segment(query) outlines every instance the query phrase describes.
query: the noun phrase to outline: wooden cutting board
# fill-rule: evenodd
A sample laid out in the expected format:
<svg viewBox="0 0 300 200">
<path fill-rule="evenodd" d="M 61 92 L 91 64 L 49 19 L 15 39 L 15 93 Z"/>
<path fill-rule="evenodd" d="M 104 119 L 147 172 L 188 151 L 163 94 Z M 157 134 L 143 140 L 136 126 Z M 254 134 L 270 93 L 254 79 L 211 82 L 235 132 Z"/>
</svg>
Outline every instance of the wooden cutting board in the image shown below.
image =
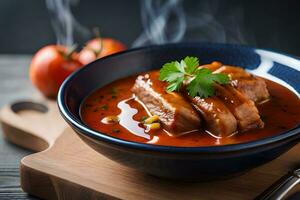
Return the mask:
<svg viewBox="0 0 300 200">
<path fill-rule="evenodd" d="M 222 181 L 198 183 L 174 181 L 170 181 L 157 178 L 141 173 L 118 164 L 97 153 L 80 140 L 78 136 L 70 129 L 60 116 L 55 101 L 41 100 L 42 104 L 38 104 L 30 101 L 26 102 L 19 102 L 6 106 L 0 111 L 0 115 L 4 136 L 11 142 L 26 148 L 41 152 L 30 155 L 22 159 L 20 164 L 21 184 L 24 191 L 32 195 L 45 199 L 76 199 L 80 200 L 89 199 L 208 199 L 212 200 L 227 199 L 252 199 L 273 183 L 277 179 L 286 173 L 300 163 L 300 145 L 296 146 L 291 150 L 279 158 L 265 165 L 251 171 L 244 175 L 227 180 Z"/>
</svg>

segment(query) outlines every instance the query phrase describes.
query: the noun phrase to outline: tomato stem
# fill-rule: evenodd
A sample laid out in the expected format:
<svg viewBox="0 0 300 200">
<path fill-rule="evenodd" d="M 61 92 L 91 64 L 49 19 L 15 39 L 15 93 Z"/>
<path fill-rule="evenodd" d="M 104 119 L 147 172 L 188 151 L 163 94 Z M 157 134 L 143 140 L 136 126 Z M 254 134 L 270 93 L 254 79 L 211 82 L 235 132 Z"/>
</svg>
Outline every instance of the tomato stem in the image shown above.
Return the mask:
<svg viewBox="0 0 300 200">
<path fill-rule="evenodd" d="M 77 44 L 75 44 L 69 47 L 65 47 L 67 48 L 66 51 L 59 50 L 59 52 L 64 59 L 68 61 L 71 60 L 72 60 L 72 54 L 76 51 L 77 47 Z"/>
<path fill-rule="evenodd" d="M 102 51 L 103 47 L 102 37 L 101 36 L 99 27 L 94 27 L 93 30 L 94 36 L 99 39 L 99 43 L 100 49 L 98 50 L 92 49 L 92 50 L 97 58 L 98 56 Z"/>
<path fill-rule="evenodd" d="M 94 27 L 92 30 L 93 33 L 96 38 L 101 38 L 101 36 L 99 27 Z"/>
</svg>

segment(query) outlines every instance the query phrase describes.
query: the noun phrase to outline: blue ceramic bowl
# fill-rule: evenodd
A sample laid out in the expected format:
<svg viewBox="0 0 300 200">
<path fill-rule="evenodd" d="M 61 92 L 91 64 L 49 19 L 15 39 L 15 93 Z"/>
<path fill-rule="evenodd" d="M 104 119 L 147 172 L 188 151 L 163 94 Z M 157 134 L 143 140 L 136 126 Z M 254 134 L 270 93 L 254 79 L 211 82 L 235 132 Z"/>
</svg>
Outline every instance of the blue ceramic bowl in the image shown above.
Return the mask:
<svg viewBox="0 0 300 200">
<path fill-rule="evenodd" d="M 86 96 L 96 89 L 122 77 L 158 68 L 168 61 L 173 60 L 178 60 L 188 55 L 200 57 L 201 63 L 208 63 L 217 60 L 227 64 L 245 67 L 251 72 L 275 81 L 289 88 L 299 96 L 300 90 L 300 62 L 297 58 L 287 55 L 270 51 L 237 45 L 192 43 L 193 44 L 171 44 L 159 46 L 154 46 L 130 50 L 97 60 L 71 75 L 63 84 L 59 91 L 58 100 L 59 108 L 63 117 L 75 131 L 89 146 L 110 159 L 137 170 L 160 177 L 175 179 L 195 179 L 199 180 L 218 179 L 242 173 L 272 160 L 291 148 L 299 141 L 300 123 L 297 128 L 268 138 L 245 143 L 231 145 L 202 147 L 181 147 L 161 146 L 131 142 L 109 136 L 91 129 L 81 121 L 79 113 L 80 104 Z"/>
</svg>

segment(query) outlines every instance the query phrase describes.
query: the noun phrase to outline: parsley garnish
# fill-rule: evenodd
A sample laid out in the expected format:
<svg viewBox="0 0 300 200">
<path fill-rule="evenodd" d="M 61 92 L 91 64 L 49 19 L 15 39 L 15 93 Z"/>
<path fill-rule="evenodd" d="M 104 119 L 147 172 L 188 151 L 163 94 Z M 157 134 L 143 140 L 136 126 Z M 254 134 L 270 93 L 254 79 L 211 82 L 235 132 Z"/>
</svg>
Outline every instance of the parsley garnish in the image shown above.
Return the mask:
<svg viewBox="0 0 300 200">
<path fill-rule="evenodd" d="M 112 87 L 109 92 L 110 92 L 111 95 L 117 95 L 118 91 L 119 90 L 115 87 Z"/>
<path fill-rule="evenodd" d="M 186 57 L 179 62 L 175 61 L 164 64 L 161 69 L 160 72 L 159 80 L 168 82 L 166 90 L 170 92 L 175 91 L 179 91 L 184 84 L 189 95 L 193 97 L 198 96 L 205 98 L 209 96 L 214 96 L 214 86 L 213 88 L 214 83 L 225 84 L 229 84 L 229 79 L 228 75 L 220 73 L 212 73 L 211 69 L 203 68 L 199 68 L 199 61 L 197 57 Z"/>
<path fill-rule="evenodd" d="M 115 133 L 120 133 L 120 130 L 118 129 L 113 129 L 112 132 Z"/>
<path fill-rule="evenodd" d="M 149 117 L 146 116 L 142 116 L 140 120 L 141 121 L 143 122 L 144 121 Z"/>
<path fill-rule="evenodd" d="M 103 105 L 99 108 L 101 108 L 101 110 L 108 110 L 108 106 L 107 105 Z"/>
</svg>

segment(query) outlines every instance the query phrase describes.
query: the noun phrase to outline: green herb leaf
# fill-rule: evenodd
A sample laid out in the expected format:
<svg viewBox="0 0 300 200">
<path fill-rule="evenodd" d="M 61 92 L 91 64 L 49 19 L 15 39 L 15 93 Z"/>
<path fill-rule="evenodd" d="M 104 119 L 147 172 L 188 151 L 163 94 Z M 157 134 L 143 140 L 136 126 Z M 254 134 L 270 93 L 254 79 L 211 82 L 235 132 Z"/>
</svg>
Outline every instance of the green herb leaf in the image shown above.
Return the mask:
<svg viewBox="0 0 300 200">
<path fill-rule="evenodd" d="M 214 81 L 220 84 L 228 84 L 230 80 L 228 76 L 228 75 L 220 73 L 215 73 L 217 74 L 212 74 L 214 75 L 213 77 Z"/>
<path fill-rule="evenodd" d="M 146 116 L 142 116 L 140 120 L 141 121 L 143 122 L 144 121 L 149 117 Z"/>
<path fill-rule="evenodd" d="M 187 67 L 186 68 L 186 73 L 192 74 L 196 70 L 199 65 L 199 61 L 197 57 L 188 57 L 188 56 L 184 58 L 184 62 L 185 62 Z"/>
<path fill-rule="evenodd" d="M 100 107 L 102 111 L 103 110 L 108 110 L 108 106 L 106 105 L 104 105 Z"/>
<path fill-rule="evenodd" d="M 175 91 L 179 91 L 184 84 L 189 95 L 193 97 L 198 96 L 205 98 L 209 96 L 214 96 L 214 86 L 213 88 L 214 83 L 225 84 L 229 84 L 229 79 L 228 75 L 219 73 L 212 73 L 211 69 L 203 68 L 199 68 L 199 59 L 196 57 L 190 57 L 188 56 L 179 62 L 177 61 L 169 62 L 162 66 L 160 73 L 159 80 L 168 82 L 166 89 L 169 92 Z"/>
<path fill-rule="evenodd" d="M 118 91 L 119 90 L 115 87 L 112 87 L 109 92 L 111 95 L 117 95 Z"/>
<path fill-rule="evenodd" d="M 203 69 L 197 70 L 197 73 L 195 77 L 190 83 L 187 87 L 188 93 L 191 97 L 199 96 L 203 98 L 205 98 L 209 96 L 213 96 L 214 92 L 213 84 L 214 82 L 214 74 L 212 74 L 211 70 L 205 68 L 201 68 Z"/>
<path fill-rule="evenodd" d="M 183 83 L 184 77 L 179 77 L 179 78 L 168 85 L 166 89 L 168 92 L 176 91 L 180 91 L 179 90 L 181 87 Z"/>
<path fill-rule="evenodd" d="M 164 81 L 170 82 L 175 81 L 178 77 L 183 76 L 183 73 L 179 70 L 181 70 L 179 61 L 178 63 L 177 61 L 164 64 L 160 71 L 160 75 L 159 80 Z"/>
<path fill-rule="evenodd" d="M 118 129 L 113 129 L 112 132 L 115 133 L 120 133 L 120 130 Z"/>
</svg>

